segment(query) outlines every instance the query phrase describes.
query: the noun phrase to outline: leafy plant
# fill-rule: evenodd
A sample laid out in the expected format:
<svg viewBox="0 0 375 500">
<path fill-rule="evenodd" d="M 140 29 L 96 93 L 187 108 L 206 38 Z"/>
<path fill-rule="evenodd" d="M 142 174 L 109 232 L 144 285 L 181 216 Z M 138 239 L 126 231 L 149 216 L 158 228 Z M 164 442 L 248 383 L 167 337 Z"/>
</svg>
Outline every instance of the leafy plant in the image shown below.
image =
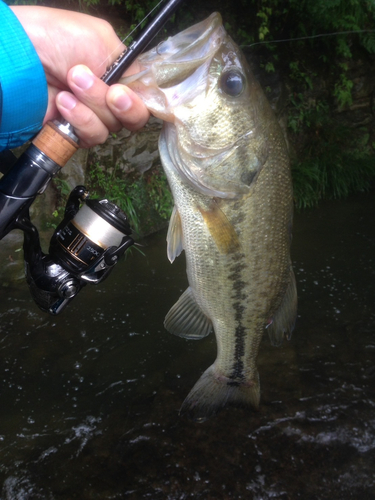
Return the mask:
<svg viewBox="0 0 375 500">
<path fill-rule="evenodd" d="M 55 229 L 62 219 L 64 214 L 66 202 L 69 195 L 71 191 L 71 188 L 67 182 L 62 178 L 57 176 L 53 178 L 52 182 L 56 189 L 57 193 L 56 202 L 56 206 L 55 210 L 51 213 L 51 220 L 46 222 L 46 227 Z"/>
<path fill-rule="evenodd" d="M 293 171 L 297 205 L 302 206 L 311 206 L 324 196 L 340 197 L 355 189 L 367 189 L 373 177 L 373 154 L 375 147 L 359 147 L 353 136 L 353 130 L 346 129 L 347 136 L 343 140 L 338 126 L 333 120 L 333 109 L 343 111 L 352 104 L 354 84 L 350 68 L 354 60 L 360 59 L 370 66 L 375 50 L 375 1 L 362 0 L 238 0 L 232 3 L 225 0 L 190 0 L 182 4 L 169 26 L 176 33 L 216 10 L 221 12 L 227 30 L 238 44 L 251 50 L 250 58 L 255 58 L 266 73 L 280 73 L 291 89 L 288 107 L 288 121 L 289 137 L 297 156 Z M 147 217 L 147 211 L 142 211 L 147 204 L 162 217 L 166 216 L 170 202 L 167 188 L 161 187 L 162 179 L 157 171 L 150 172 L 141 179 L 124 180 L 119 174 L 103 172 L 97 174 L 97 189 L 112 195 L 121 202 L 130 215 L 136 205 L 133 216 L 141 212 L 143 217 Z M 157 0 L 6 0 L 10 5 L 14 3 L 48 5 L 74 9 L 105 16 L 109 13 L 135 26 L 142 21 L 144 16 L 157 4 Z M 320 82 L 324 82 L 325 93 L 321 93 L 319 87 Z"/>
<path fill-rule="evenodd" d="M 333 127 L 331 122 L 326 122 L 315 141 L 311 141 L 300 155 L 300 159 L 294 163 L 292 170 L 295 200 L 297 208 L 313 207 L 323 198 L 343 198 L 352 192 L 365 191 L 370 189 L 372 183 L 375 179 L 375 159 L 368 144 L 369 136 L 360 131 L 356 138 L 347 127 L 337 126 Z"/>
<path fill-rule="evenodd" d="M 354 84 L 352 80 L 348 79 L 346 74 L 342 73 L 339 78 L 339 79 L 335 84 L 333 94 L 337 100 L 340 108 L 343 108 L 348 105 L 352 105 L 352 96 L 351 91 Z"/>
<path fill-rule="evenodd" d="M 154 208 L 161 218 L 168 220 L 171 215 L 173 207 L 173 198 L 169 188 L 165 174 L 162 172 L 158 172 L 152 176 L 151 175 L 147 185 L 147 190 L 150 198 L 153 204 Z"/>
<path fill-rule="evenodd" d="M 137 233 L 139 230 L 139 220 L 135 206 L 134 199 L 131 192 L 134 191 L 134 184 L 130 184 L 118 174 L 117 169 L 113 167 L 112 171 L 107 171 L 99 166 L 97 163 L 91 166 L 89 173 L 89 181 L 88 185 L 91 197 L 106 197 L 121 208 L 126 214 L 129 219 L 130 224 Z"/>
<path fill-rule="evenodd" d="M 173 199 L 165 176 L 162 170 L 156 169 L 147 172 L 142 176 L 131 179 L 127 178 L 123 178 L 122 172 L 117 168 L 106 170 L 97 163 L 93 163 L 89 170 L 89 177 L 88 186 L 90 190 L 91 196 L 106 197 L 116 204 L 125 212 L 129 219 L 131 225 L 134 230 L 139 233 L 144 233 L 155 224 L 154 218 L 168 220 L 171 214 L 173 206 Z"/>
</svg>

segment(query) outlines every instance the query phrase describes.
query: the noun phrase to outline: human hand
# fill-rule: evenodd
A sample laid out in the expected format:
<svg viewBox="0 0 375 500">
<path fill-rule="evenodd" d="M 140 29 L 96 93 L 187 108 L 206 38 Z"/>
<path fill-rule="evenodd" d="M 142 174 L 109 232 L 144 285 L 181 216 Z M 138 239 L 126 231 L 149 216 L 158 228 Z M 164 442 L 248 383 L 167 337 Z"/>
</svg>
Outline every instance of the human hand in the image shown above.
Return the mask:
<svg viewBox="0 0 375 500">
<path fill-rule="evenodd" d="M 11 6 L 13 11 L 23 26 L 37 52 L 45 70 L 48 86 L 48 106 L 44 121 L 57 118 L 59 114 L 73 126 L 79 139 L 81 147 L 91 147 L 105 141 L 109 132 L 117 132 L 123 127 L 132 130 L 140 129 L 149 119 L 149 112 L 139 97 L 128 88 L 119 84 L 108 87 L 99 77 L 105 73 L 106 69 L 123 51 L 125 47 L 118 38 L 110 24 L 101 19 L 77 12 L 37 6 Z M 138 70 L 135 62 L 125 74 L 132 74 Z"/>
</svg>

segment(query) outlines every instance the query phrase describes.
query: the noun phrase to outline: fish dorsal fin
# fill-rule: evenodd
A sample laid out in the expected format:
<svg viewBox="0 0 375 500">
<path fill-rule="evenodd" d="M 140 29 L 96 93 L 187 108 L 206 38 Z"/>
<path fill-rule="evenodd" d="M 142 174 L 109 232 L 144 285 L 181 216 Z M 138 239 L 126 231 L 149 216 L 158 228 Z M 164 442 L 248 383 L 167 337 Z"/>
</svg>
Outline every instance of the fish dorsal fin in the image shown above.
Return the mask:
<svg viewBox="0 0 375 500">
<path fill-rule="evenodd" d="M 168 258 L 171 263 L 180 255 L 184 248 L 183 241 L 183 234 L 181 220 L 179 213 L 175 205 L 170 219 L 168 231 L 167 236 L 167 254 Z"/>
<path fill-rule="evenodd" d="M 272 319 L 272 323 L 270 323 L 267 329 L 271 343 L 276 346 L 281 345 L 284 337 L 290 340 L 296 319 L 297 311 L 297 294 L 296 283 L 293 270 L 294 269 L 290 268 L 290 277 L 289 284 L 281 304 L 279 308 Z"/>
<path fill-rule="evenodd" d="M 165 328 L 171 333 L 178 336 L 189 339 L 200 339 L 206 337 L 212 331 L 212 324 L 210 320 L 202 311 L 196 302 L 193 295 L 192 289 L 189 286 L 186 291 L 181 296 L 178 301 L 174 304 L 166 316 L 164 323 Z"/>
<path fill-rule="evenodd" d="M 227 254 L 236 251 L 240 249 L 240 243 L 235 229 L 219 206 L 219 204 L 214 200 L 209 209 L 205 209 L 198 207 L 201 213 L 205 223 L 212 237 L 213 238 L 220 253 Z"/>
</svg>

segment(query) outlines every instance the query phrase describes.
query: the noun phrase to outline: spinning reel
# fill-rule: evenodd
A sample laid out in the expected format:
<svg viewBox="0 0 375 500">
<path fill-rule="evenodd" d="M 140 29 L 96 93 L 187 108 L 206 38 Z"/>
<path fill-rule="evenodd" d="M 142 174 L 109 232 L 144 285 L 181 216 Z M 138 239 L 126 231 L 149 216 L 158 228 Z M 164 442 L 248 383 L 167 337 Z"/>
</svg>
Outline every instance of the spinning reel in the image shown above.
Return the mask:
<svg viewBox="0 0 375 500">
<path fill-rule="evenodd" d="M 24 231 L 24 254 L 26 279 L 32 296 L 37 305 L 43 310 L 55 315 L 61 312 L 87 283 L 98 284 L 108 277 L 119 259 L 134 242 L 130 236 L 131 230 L 125 213 L 116 205 L 105 199 L 88 199 L 88 192 L 84 186 L 78 186 L 71 192 L 66 205 L 64 218 L 56 229 L 51 239 L 48 254 L 42 253 L 38 231 L 31 221 L 28 212 L 18 219 L 17 226 Z"/>
</svg>

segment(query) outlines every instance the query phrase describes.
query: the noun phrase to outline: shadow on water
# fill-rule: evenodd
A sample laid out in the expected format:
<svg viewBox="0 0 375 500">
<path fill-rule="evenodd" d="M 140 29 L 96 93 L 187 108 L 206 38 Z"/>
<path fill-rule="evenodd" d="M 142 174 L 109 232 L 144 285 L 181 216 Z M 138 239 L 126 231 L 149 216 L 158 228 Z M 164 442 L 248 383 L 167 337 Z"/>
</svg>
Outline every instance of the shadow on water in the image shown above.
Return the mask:
<svg viewBox="0 0 375 500">
<path fill-rule="evenodd" d="M 100 287 L 87 287 L 60 317 L 54 318 L 40 313 L 30 298 L 25 284 L 2 292 L 0 351 L 1 396 L 0 415 L 0 500 L 29 499 L 182 499 L 271 498 L 290 499 L 375 498 L 375 367 L 375 289 L 375 200 L 373 194 L 353 198 L 345 202 L 327 202 L 315 211 L 295 215 L 293 258 L 299 289 L 299 317 L 293 339 L 276 349 L 264 338 L 259 359 L 262 394 L 260 411 L 228 409 L 204 424 L 195 424 L 178 417 L 179 406 L 201 373 L 215 358 L 215 342 L 213 336 L 196 343 L 173 337 L 163 329 L 164 315 L 186 287 L 184 259 L 180 257 L 171 267 L 165 255 L 165 232 L 145 239 L 145 257 L 134 251 Z"/>
</svg>

